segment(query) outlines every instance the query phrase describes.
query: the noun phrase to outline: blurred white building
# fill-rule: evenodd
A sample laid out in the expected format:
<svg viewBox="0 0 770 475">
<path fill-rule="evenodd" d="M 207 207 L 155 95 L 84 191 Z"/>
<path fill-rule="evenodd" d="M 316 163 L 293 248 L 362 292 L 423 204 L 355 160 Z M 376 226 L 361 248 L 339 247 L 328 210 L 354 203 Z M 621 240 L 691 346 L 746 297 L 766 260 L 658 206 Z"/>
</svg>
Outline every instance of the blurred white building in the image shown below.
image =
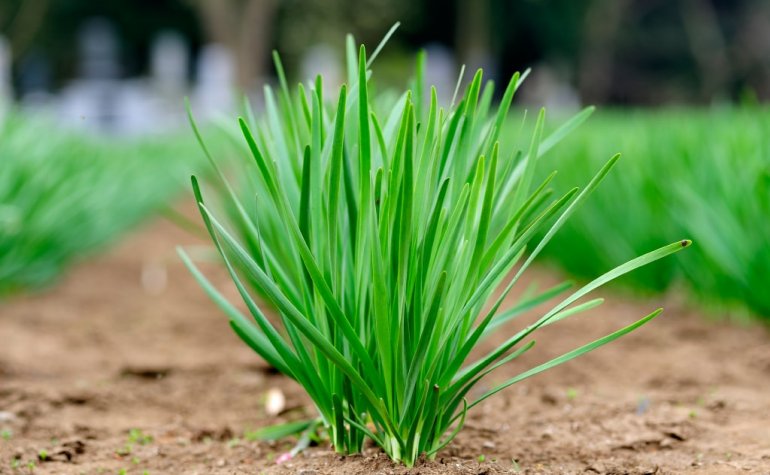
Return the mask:
<svg viewBox="0 0 770 475">
<path fill-rule="evenodd" d="M 119 38 L 113 25 L 106 19 L 96 18 L 83 23 L 78 40 L 78 77 L 70 81 L 58 93 L 53 94 L 35 84 L 21 89 L 27 91 L 20 101 L 22 109 L 30 113 L 49 116 L 68 126 L 100 134 L 135 135 L 159 133 L 185 126 L 184 97 L 190 96 L 195 116 L 203 119 L 233 113 L 235 106 L 235 67 L 230 51 L 219 45 L 205 45 L 197 59 L 194 85 L 190 82 L 191 58 L 189 43 L 179 33 L 163 32 L 154 39 L 150 51 L 149 76 L 136 78 L 125 78 L 121 67 Z M 4 42 L 0 41 L 0 104 L 10 104 L 12 99 L 9 51 Z M 41 82 L 32 77 L 29 82 Z"/>
</svg>

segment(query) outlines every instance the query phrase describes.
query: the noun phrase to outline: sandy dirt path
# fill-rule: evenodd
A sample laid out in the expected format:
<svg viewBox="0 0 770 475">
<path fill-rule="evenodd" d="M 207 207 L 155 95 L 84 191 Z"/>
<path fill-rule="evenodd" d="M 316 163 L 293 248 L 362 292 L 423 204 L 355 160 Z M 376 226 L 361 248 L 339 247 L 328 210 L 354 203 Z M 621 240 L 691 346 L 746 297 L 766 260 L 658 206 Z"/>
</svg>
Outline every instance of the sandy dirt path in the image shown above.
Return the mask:
<svg viewBox="0 0 770 475">
<path fill-rule="evenodd" d="M 223 316 L 206 298 L 175 256 L 174 245 L 197 241 L 163 222 L 147 226 L 105 255 L 77 266 L 55 288 L 0 304 L 0 474 L 172 474 L 337 473 L 428 474 L 563 473 L 640 474 L 687 473 L 710 474 L 745 473 L 770 474 L 770 332 L 758 326 L 732 326 L 705 320 L 674 302 L 630 300 L 603 291 L 608 300 L 597 315 L 570 320 L 542 331 L 535 349 L 493 377 L 490 384 L 625 325 L 665 303 L 665 314 L 634 334 L 581 359 L 524 382 L 487 401 L 471 414 L 463 433 L 433 462 L 422 462 L 410 472 L 391 463 L 373 448 L 363 456 L 340 458 L 326 446 L 313 447 L 282 466 L 273 462 L 291 444 L 247 441 L 243 433 L 270 422 L 300 418 L 313 413 L 300 388 L 270 370 L 232 334 Z M 287 396 L 286 412 L 276 418 L 265 415 L 265 392 L 277 388 Z M 214 282 L 236 298 L 225 275 L 211 267 Z M 536 269 L 533 276 L 544 285 L 555 282 L 552 272 Z M 502 329 L 500 338 L 519 327 Z"/>
</svg>

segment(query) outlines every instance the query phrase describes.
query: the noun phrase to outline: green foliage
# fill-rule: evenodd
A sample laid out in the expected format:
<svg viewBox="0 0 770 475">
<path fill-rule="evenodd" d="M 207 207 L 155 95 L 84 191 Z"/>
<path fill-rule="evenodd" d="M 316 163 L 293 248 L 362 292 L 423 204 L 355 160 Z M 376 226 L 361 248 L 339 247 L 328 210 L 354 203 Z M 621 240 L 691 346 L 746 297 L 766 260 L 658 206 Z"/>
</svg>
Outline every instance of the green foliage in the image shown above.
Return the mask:
<svg viewBox="0 0 770 475">
<path fill-rule="evenodd" d="M 181 187 L 178 176 L 194 169 L 188 145 L 181 142 L 163 142 L 159 140 L 131 143 L 115 140 L 99 140 L 61 131 L 50 124 L 14 115 L 0 122 L 0 296 L 19 290 L 38 287 L 50 281 L 77 257 L 92 253 L 151 213 L 160 209 Z"/>
<path fill-rule="evenodd" d="M 234 331 L 270 364 L 303 386 L 314 402 L 335 448 L 340 453 L 358 453 L 368 437 L 395 460 L 411 466 L 421 453 L 433 457 L 457 435 L 469 409 L 508 386 L 602 346 L 650 321 L 660 313 L 658 309 L 635 323 L 482 391 L 471 391 L 486 375 L 534 347 L 533 332 L 540 328 L 600 305 L 601 299 L 581 301 L 588 293 L 617 277 L 688 246 L 690 241 L 677 241 L 617 267 L 561 300 L 534 322 L 472 361 L 470 356 L 494 329 L 569 288 L 568 284 L 528 297 L 503 311 L 507 295 L 545 245 L 616 163 L 618 156 L 612 157 L 584 187 L 552 198 L 547 186 L 552 177 L 535 184 L 535 161 L 590 115 L 588 108 L 544 138 L 545 111 L 539 113 L 532 136 L 522 150 L 499 146 L 510 103 L 523 77 L 516 73 L 506 88 L 500 108 L 492 108 L 493 84 L 483 82 L 480 70 L 462 95 L 448 108 L 438 106 L 434 88 L 426 89 L 419 74 L 412 90 L 391 103 L 370 97 L 370 63 L 362 46 L 359 55 L 348 38 L 348 81 L 331 104 L 326 103 L 320 76 L 309 89 L 290 90 L 277 63 L 281 84 L 278 94 L 266 87 L 264 116 L 239 120 L 248 153 L 228 175 L 211 159 L 220 179 L 213 204 L 205 200 L 195 177 L 193 187 L 205 225 L 253 319 L 246 318 L 211 285 L 182 250 L 179 254 L 204 289 L 227 314 Z M 542 240 L 532 240 L 538 231 L 546 231 Z M 217 211 L 217 200 L 228 212 Z"/>
<path fill-rule="evenodd" d="M 551 162 L 562 171 L 555 188 L 567 189 L 573 180 L 586 179 L 591 168 L 600 165 L 599 157 L 621 148 L 626 155 L 624 173 L 610 176 L 587 204 L 579 210 L 544 251 L 545 255 L 575 274 L 587 277 L 631 256 L 654 243 L 684 234 L 692 236 L 699 245 L 680 259 L 657 262 L 623 281 L 643 290 L 661 291 L 680 281 L 690 288 L 700 303 L 748 307 L 760 316 L 770 317 L 770 295 L 764 285 L 770 273 L 770 133 L 770 112 L 758 109 L 715 109 L 707 110 L 622 111 L 600 114 L 565 142 L 562 153 Z"/>
<path fill-rule="evenodd" d="M 128 436 L 128 443 L 134 444 L 145 445 L 152 443 L 154 439 L 151 435 L 145 434 L 142 430 L 138 429 L 130 429 Z"/>
</svg>

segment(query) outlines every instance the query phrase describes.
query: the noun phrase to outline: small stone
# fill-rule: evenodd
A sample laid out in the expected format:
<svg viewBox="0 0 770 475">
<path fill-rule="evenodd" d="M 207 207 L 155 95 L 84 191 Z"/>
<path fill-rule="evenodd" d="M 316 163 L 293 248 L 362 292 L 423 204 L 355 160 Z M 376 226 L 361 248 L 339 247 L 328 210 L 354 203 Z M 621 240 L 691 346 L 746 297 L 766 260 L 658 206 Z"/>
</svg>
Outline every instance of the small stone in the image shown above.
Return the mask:
<svg viewBox="0 0 770 475">
<path fill-rule="evenodd" d="M 279 388 L 273 388 L 267 391 L 265 405 L 265 411 L 267 415 L 274 416 L 278 415 L 283 412 L 286 406 L 286 399 L 283 393 Z"/>
<path fill-rule="evenodd" d="M 13 413 L 6 411 L 0 411 L 0 422 L 8 422 L 13 420 L 16 419 L 16 415 Z"/>
</svg>

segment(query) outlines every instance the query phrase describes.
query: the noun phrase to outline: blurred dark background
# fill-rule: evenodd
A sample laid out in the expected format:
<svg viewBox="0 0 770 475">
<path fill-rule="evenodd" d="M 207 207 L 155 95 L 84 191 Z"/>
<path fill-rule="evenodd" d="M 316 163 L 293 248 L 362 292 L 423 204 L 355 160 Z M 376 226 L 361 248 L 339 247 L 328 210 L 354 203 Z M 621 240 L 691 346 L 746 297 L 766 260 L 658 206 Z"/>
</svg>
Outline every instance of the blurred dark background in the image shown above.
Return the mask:
<svg viewBox="0 0 770 475">
<path fill-rule="evenodd" d="M 343 68 L 344 33 L 352 33 L 372 49 L 396 20 L 402 24 L 378 63 L 379 75 L 402 81 L 404 66 L 411 66 L 413 51 L 424 47 L 435 60 L 428 65 L 439 76 L 455 75 L 461 63 L 471 68 L 483 66 L 488 76 L 505 80 L 515 71 L 533 67 L 529 96 L 534 101 L 541 99 L 568 105 L 585 103 L 631 105 L 690 104 L 767 101 L 770 97 L 770 0 L 492 0 L 474 1 L 410 0 L 109 0 L 0 0 L 0 34 L 6 41 L 7 73 L 12 97 L 35 104 L 46 103 L 80 78 L 123 80 L 161 75 L 161 82 L 183 82 L 188 89 L 198 82 L 232 82 L 236 91 L 254 91 L 273 75 L 270 50 L 279 49 L 291 78 L 302 80 L 318 69 Z M 232 69 L 213 78 L 202 78 L 218 68 Z M 214 43 L 219 49 L 205 48 Z"/>
</svg>

